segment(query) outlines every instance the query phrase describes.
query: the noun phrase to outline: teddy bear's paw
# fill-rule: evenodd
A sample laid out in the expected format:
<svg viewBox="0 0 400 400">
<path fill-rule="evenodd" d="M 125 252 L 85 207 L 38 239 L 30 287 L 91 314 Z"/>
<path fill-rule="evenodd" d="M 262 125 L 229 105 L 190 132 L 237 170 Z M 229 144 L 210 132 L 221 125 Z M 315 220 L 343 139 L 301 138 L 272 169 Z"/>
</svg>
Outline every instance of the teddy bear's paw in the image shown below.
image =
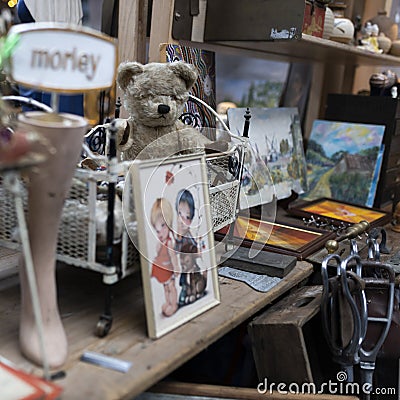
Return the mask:
<svg viewBox="0 0 400 400">
<path fill-rule="evenodd" d="M 175 141 L 179 144 L 180 151 L 186 150 L 199 149 L 199 148 L 203 149 L 207 145 L 212 143 L 212 141 L 202 134 L 196 129 L 189 127 L 183 129 L 177 130 L 171 138 L 176 137 Z"/>
<path fill-rule="evenodd" d="M 115 122 L 115 126 L 117 130 L 117 146 L 120 151 L 125 151 L 130 148 L 133 144 L 134 141 L 130 131 L 130 126 L 127 120 L 125 119 L 118 118 L 114 120 Z"/>
<path fill-rule="evenodd" d="M 216 142 L 212 142 L 205 145 L 205 152 L 208 154 L 219 153 L 223 152 L 227 152 L 229 149 L 229 143 L 225 141 L 214 141 Z"/>
</svg>

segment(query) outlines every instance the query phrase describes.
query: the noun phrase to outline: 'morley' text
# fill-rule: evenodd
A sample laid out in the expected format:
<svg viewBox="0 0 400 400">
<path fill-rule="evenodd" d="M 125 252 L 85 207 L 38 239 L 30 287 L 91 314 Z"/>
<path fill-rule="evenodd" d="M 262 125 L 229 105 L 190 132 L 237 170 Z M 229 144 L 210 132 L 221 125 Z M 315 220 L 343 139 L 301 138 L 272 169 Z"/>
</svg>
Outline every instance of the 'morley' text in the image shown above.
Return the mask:
<svg viewBox="0 0 400 400">
<path fill-rule="evenodd" d="M 63 52 L 58 50 L 53 51 L 45 49 L 32 49 L 31 68 L 50 69 L 57 71 L 69 71 L 73 72 L 76 71 L 85 75 L 88 80 L 92 80 L 96 72 L 97 67 L 101 57 L 100 55 L 88 54 L 84 52 L 78 53 L 77 49 L 73 47 L 72 51 L 67 51 Z"/>
</svg>

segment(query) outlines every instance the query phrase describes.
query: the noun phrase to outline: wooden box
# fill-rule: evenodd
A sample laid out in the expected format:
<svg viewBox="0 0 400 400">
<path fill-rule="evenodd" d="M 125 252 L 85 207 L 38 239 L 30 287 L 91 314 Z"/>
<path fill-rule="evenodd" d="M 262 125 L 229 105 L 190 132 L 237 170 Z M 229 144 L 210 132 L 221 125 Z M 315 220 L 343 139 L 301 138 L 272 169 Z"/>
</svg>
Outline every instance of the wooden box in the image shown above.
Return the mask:
<svg viewBox="0 0 400 400">
<path fill-rule="evenodd" d="M 313 0 L 306 0 L 305 5 L 304 18 L 302 30 L 303 33 L 322 38 L 323 36 L 323 32 L 325 17 L 325 5 L 320 4 Z"/>
<path fill-rule="evenodd" d="M 248 326 L 258 378 L 262 380 L 267 379 L 268 383 L 296 383 L 301 384 L 307 382 L 319 383 L 313 373 L 321 368 L 316 363 L 313 369 L 310 359 L 317 360 L 310 352 L 319 352 L 316 338 L 322 339 L 322 334 L 319 333 L 320 321 L 309 330 L 310 335 L 306 337 L 307 326 L 319 312 L 322 294 L 322 286 L 308 286 L 299 288 L 254 319 Z M 328 348 L 322 358 L 329 360 L 330 356 Z M 307 344 L 308 340 L 312 341 L 311 345 Z M 321 352 L 318 356 L 322 356 Z"/>
<path fill-rule="evenodd" d="M 174 17 L 172 28 L 172 37 L 177 40 L 190 40 L 200 42 L 227 41 L 260 41 L 283 40 L 297 40 L 301 38 L 304 15 L 305 2 L 297 0 L 253 0 L 245 3 L 241 0 L 218 0 L 200 1 L 174 0 Z"/>
</svg>

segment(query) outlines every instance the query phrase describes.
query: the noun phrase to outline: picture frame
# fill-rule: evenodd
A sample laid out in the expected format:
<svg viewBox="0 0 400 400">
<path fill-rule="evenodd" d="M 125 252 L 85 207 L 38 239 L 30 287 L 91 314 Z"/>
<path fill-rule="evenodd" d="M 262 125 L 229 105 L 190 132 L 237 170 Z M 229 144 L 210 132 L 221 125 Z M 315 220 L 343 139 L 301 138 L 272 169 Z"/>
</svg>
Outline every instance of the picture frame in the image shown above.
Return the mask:
<svg viewBox="0 0 400 400">
<path fill-rule="evenodd" d="M 212 109 L 216 110 L 216 83 L 215 60 L 215 53 L 211 51 L 203 49 L 172 43 L 165 43 L 160 45 L 160 62 L 167 62 L 184 61 L 197 67 L 198 77 L 195 83 L 191 89 L 190 94 L 200 99 L 208 104 Z M 216 119 L 212 112 L 204 107 L 200 107 L 196 102 L 188 101 L 185 105 L 184 111 L 181 117 L 186 119 L 186 122 L 190 121 L 193 126 L 197 128 L 216 128 Z"/>
<path fill-rule="evenodd" d="M 257 218 L 239 215 L 236 220 L 233 229 L 233 235 L 232 237 L 233 243 L 246 247 L 269 251 L 282 254 L 295 256 L 299 260 L 304 260 L 310 255 L 322 248 L 328 240 L 334 237 L 334 233 L 330 232 L 326 232 L 308 227 L 300 227 L 286 223 L 277 221 L 273 222 L 261 220 Z M 226 227 L 216 232 L 216 239 L 222 241 L 227 239 L 226 235 L 228 234 L 229 227 Z"/>
<path fill-rule="evenodd" d="M 377 188 L 378 180 L 382 164 L 384 149 L 383 139 L 385 134 L 385 126 L 381 124 L 371 124 L 352 122 L 320 120 L 316 119 L 313 123 L 307 143 L 306 158 L 308 191 L 300 195 L 301 200 L 313 201 L 323 197 L 336 199 L 341 201 L 368 207 L 373 206 Z"/>
<path fill-rule="evenodd" d="M 212 222 L 211 218 L 205 156 L 203 153 L 190 155 L 176 156 L 165 159 L 135 160 L 130 169 L 137 222 L 138 240 L 148 333 L 150 337 L 155 339 L 160 337 L 220 303 L 220 299 Z"/>
<path fill-rule="evenodd" d="M 244 209 L 268 203 L 275 199 L 279 200 L 289 198 L 293 192 L 300 194 L 307 190 L 307 175 L 303 139 L 298 111 L 296 107 L 277 107 L 273 108 L 259 107 L 251 107 L 249 108 L 230 108 L 227 112 L 229 126 L 233 133 L 240 133 L 243 127 L 244 115 L 248 109 L 251 116 L 249 131 L 249 148 L 245 158 L 243 175 L 240 194 L 240 209 Z"/>
<path fill-rule="evenodd" d="M 312 65 L 307 63 L 290 63 L 285 86 L 282 92 L 279 104 L 279 107 L 297 107 L 300 119 L 301 128 L 304 133 L 305 129 L 305 121 L 306 111 L 308 103 L 312 79 Z"/>
<path fill-rule="evenodd" d="M 390 222 L 391 218 L 391 213 L 375 208 L 358 205 L 329 198 L 320 198 L 312 201 L 303 201 L 289 206 L 288 212 L 293 215 L 305 218 L 317 217 L 326 219 L 327 223 L 337 226 L 344 223 L 349 224 L 357 223 L 363 220 L 368 221 L 371 227 L 381 226 Z"/>
</svg>

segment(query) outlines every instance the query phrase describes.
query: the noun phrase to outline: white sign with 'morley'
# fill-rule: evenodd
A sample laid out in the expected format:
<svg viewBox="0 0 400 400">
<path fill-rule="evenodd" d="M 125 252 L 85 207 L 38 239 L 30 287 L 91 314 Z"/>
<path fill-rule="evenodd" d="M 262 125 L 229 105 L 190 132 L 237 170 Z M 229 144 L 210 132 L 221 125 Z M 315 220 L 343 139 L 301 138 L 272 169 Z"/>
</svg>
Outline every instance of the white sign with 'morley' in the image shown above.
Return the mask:
<svg viewBox="0 0 400 400">
<path fill-rule="evenodd" d="M 83 92 L 91 90 L 99 90 L 111 87 L 115 80 L 115 74 L 117 62 L 117 48 L 115 40 L 93 29 L 75 25 L 55 23 L 30 23 L 16 25 L 11 28 L 9 34 L 15 33 L 19 34 L 19 41 L 12 54 L 10 75 L 13 80 L 24 86 L 55 92 Z"/>
</svg>

